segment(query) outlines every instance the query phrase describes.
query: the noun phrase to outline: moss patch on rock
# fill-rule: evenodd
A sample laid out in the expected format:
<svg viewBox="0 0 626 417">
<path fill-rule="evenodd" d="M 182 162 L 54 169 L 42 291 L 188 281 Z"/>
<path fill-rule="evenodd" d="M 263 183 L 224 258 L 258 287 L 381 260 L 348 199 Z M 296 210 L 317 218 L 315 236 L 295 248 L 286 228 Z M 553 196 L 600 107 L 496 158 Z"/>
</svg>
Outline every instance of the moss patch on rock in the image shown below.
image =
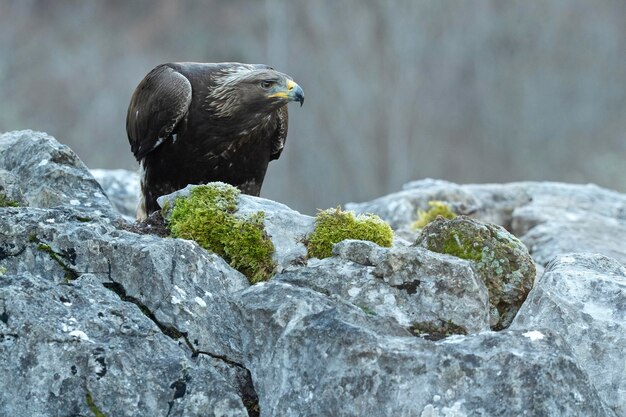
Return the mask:
<svg viewBox="0 0 626 417">
<path fill-rule="evenodd" d="M 19 203 L 18 202 L 11 199 L 4 195 L 5 194 L 0 193 L 0 207 L 18 207 Z"/>
<path fill-rule="evenodd" d="M 460 216 L 450 220 L 439 217 L 426 226 L 418 238 L 415 244 L 435 252 L 447 254 L 472 261 L 478 274 L 482 279 L 489 292 L 491 326 L 495 331 L 508 327 L 533 285 L 536 272 L 536 268 L 526 247 L 514 236 L 498 225 L 480 222 L 465 216 Z"/>
<path fill-rule="evenodd" d="M 428 201 L 429 209 L 425 211 L 423 210 L 418 210 L 417 215 L 418 217 L 416 221 L 412 223 L 411 228 L 414 230 L 421 229 L 433 221 L 439 216 L 448 219 L 454 219 L 457 215 L 448 204 L 442 201 Z"/>
<path fill-rule="evenodd" d="M 173 237 L 195 240 L 202 247 L 215 253 L 222 257 L 234 268 L 246 275 L 251 283 L 255 283 L 269 279 L 275 267 L 272 257 L 274 250 L 274 245 L 265 232 L 263 223 L 264 219 L 264 212 L 259 212 L 247 217 L 238 217 L 234 214 L 237 209 L 237 198 L 240 191 L 234 187 L 221 183 L 213 183 L 208 185 L 199 186 L 192 189 L 189 196 L 177 198 L 170 209 L 169 218 L 169 229 Z"/>
<path fill-rule="evenodd" d="M 87 405 L 92 413 L 93 413 L 94 417 L 107 417 L 96 405 L 91 394 L 89 390 L 87 390 L 86 395 L 86 401 Z"/>
<path fill-rule="evenodd" d="M 332 256 L 332 248 L 334 244 L 347 239 L 364 240 L 370 241 L 385 247 L 391 247 L 393 240 L 393 232 L 390 226 L 376 215 L 371 214 L 367 214 L 355 216 L 354 212 L 348 211 L 344 211 L 339 208 L 320 211 L 316 217 L 315 226 L 315 230 L 309 235 L 308 239 L 307 248 L 309 257 L 315 257 L 321 259 Z"/>
</svg>

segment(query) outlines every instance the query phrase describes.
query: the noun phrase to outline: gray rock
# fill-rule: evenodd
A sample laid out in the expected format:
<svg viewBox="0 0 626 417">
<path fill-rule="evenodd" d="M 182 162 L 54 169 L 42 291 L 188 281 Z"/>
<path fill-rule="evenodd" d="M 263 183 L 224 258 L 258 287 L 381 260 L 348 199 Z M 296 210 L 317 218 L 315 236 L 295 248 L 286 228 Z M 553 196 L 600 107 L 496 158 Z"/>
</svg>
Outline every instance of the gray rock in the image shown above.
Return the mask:
<svg viewBox="0 0 626 417">
<path fill-rule="evenodd" d="M 586 373 L 597 390 L 598 394 L 617 415 L 626 416 L 626 361 L 624 357 L 624 348 L 626 344 L 626 267 L 612 259 L 596 254 L 570 254 L 560 256 L 552 261 L 520 310 L 510 329 L 526 330 L 538 328 L 549 329 L 560 334 L 570 347 L 577 362 Z"/>
<path fill-rule="evenodd" d="M 93 415 L 96 409 L 108 416 L 248 416 L 240 396 L 204 357 L 192 359 L 186 347 L 167 337 L 133 304 L 121 302 L 115 294 L 103 287 L 93 275 L 85 275 L 68 285 L 60 285 L 29 275 L 4 275 L 0 279 L 0 380 L 5 381 L 0 398 L 0 415 L 12 416 Z"/>
<path fill-rule="evenodd" d="M 277 265 L 277 272 L 303 265 L 306 261 L 307 250 L 304 244 L 306 236 L 314 230 L 314 218 L 300 213 L 280 203 L 265 199 L 241 194 L 238 203 L 238 214 L 249 215 L 262 210 L 265 214 L 264 226 L 275 247 L 274 259 Z"/>
<path fill-rule="evenodd" d="M 513 212 L 512 228 L 528 247 L 537 262 L 546 264 L 557 255 L 574 252 L 600 253 L 626 264 L 626 246 L 622 237 L 626 234 L 626 195 L 591 185 L 582 186 L 563 184 L 535 184 L 532 203 L 518 208 Z"/>
<path fill-rule="evenodd" d="M 356 308 L 349 308 L 317 292 L 272 281 L 245 289 L 240 300 L 245 331 L 243 335 L 246 367 L 251 370 L 263 416 L 396 416 L 400 417 L 449 416 L 505 416 L 518 415 L 551 416 L 608 415 L 584 372 L 579 367 L 558 334 L 549 332 L 488 332 L 473 336 L 454 336 L 438 342 L 399 335 L 394 328 Z"/>
<path fill-rule="evenodd" d="M 21 191 L 19 178 L 12 173 L 3 169 L 0 169 L 0 207 L 10 205 L 26 206 L 27 204 L 23 196 L 22 189 Z"/>
<path fill-rule="evenodd" d="M 72 207 L 77 211 L 88 212 L 93 216 L 105 216 L 114 219 L 120 217 L 112 208 L 110 203 L 98 183 L 89 172 L 87 168 L 73 151 L 68 147 L 59 143 L 52 137 L 44 133 L 26 130 L 5 133 L 0 136 L 0 169 L 10 171 L 19 181 L 18 185 L 24 200 L 30 207 L 46 208 L 63 206 Z"/>
<path fill-rule="evenodd" d="M 392 319 L 409 331 L 422 332 L 428 326 L 430 335 L 442 327 L 456 326 L 456 333 L 475 333 L 489 329 L 489 310 L 487 290 L 468 262 L 454 257 L 437 254 L 418 247 L 408 247 L 382 248 L 371 242 L 347 240 L 335 245 L 334 250 L 340 256 L 321 260 L 311 259 L 307 267 L 277 275 L 274 280 L 313 289 L 329 295 L 336 296 L 360 308 L 369 314 Z"/>
<path fill-rule="evenodd" d="M 229 294 L 247 287 L 248 283 L 245 277 L 231 268 L 219 257 L 204 250 L 193 242 L 176 239 L 165 239 L 149 235 L 139 235 L 116 229 L 109 224 L 93 220 L 78 219 L 72 210 L 19 208 L 6 210 L 0 218 L 0 264 L 8 274 L 30 273 L 58 283 L 67 282 L 84 273 L 94 274 L 121 294 L 132 299 L 149 310 L 161 326 L 186 336 L 186 340 L 194 349 L 225 357 L 237 362 L 241 355 L 237 336 L 239 318 L 229 304 Z"/>
<path fill-rule="evenodd" d="M 465 216 L 459 216 L 450 220 L 439 217 L 424 227 L 416 242 L 417 245 L 436 252 L 449 254 L 461 258 L 470 260 L 473 266 L 489 291 L 489 303 L 491 307 L 491 327 L 498 330 L 508 327 L 532 287 L 535 279 L 536 269 L 526 247 L 515 237 L 500 226 L 490 223 L 483 223 Z"/>
<path fill-rule="evenodd" d="M 315 221 L 313 217 L 304 215 L 280 203 L 257 197 L 240 194 L 237 201 L 237 209 L 236 216 L 249 216 L 260 211 L 265 212 L 264 227 L 275 248 L 273 258 L 277 266 L 277 272 L 294 267 L 298 267 L 306 263 L 307 251 L 304 241 L 307 235 L 313 231 Z M 158 202 L 161 207 L 171 207 L 176 198 L 188 196 L 195 185 L 189 185 L 183 189 L 159 198 Z M 166 210 L 165 216 L 167 219 L 169 214 Z"/>
<path fill-rule="evenodd" d="M 139 184 L 139 176 L 138 172 L 121 169 L 90 169 L 91 173 L 101 186 L 115 209 L 131 221 L 135 219 L 140 189 Z"/>
<path fill-rule="evenodd" d="M 445 181 L 430 179 L 412 183 L 405 190 L 375 199 L 369 202 L 359 203 L 346 203 L 344 208 L 360 213 L 374 213 L 390 224 L 394 230 L 403 229 L 410 229 L 410 224 L 416 221 L 417 209 L 428 210 L 428 201 L 445 201 L 451 203 L 459 212 L 471 211 L 479 204 L 476 197 L 465 187 Z"/>
<path fill-rule="evenodd" d="M 447 200 L 457 211 L 495 222 L 520 235 L 548 270 L 508 331 L 488 332 L 488 293 L 469 262 L 410 245 L 399 237 L 388 250 L 367 242 L 345 241 L 335 245 L 333 258 L 305 261 L 304 237 L 313 229 L 314 220 L 275 202 L 247 196 L 239 197 L 239 215 L 264 210 L 266 229 L 274 242 L 280 273 L 272 281 L 254 286 L 217 256 L 189 241 L 132 233 L 145 230 L 129 225 L 111 206 L 94 178 L 70 150 L 44 134 L 26 131 L 0 135 L 0 185 L 5 193 L 22 198 L 22 207 L 0 207 L 0 378 L 9 382 L 0 393 L 0 415 L 93 415 L 96 407 L 107 415 L 255 416 L 282 416 L 559 416 L 624 416 L 624 363 L 619 349 L 624 345 L 624 246 L 618 238 L 626 220 L 626 196 L 591 186 L 539 183 L 461 186 L 434 180 L 413 183 L 401 192 L 358 206 L 361 210 L 378 212 L 411 237 L 410 225 L 418 207 L 425 209 L 429 200 Z M 549 264 L 548 260 L 571 246 L 615 256 L 616 262 L 598 255 L 569 255 Z M 443 339 L 436 341 L 412 335 L 431 331 L 434 322 Z M 462 325 L 469 336 L 452 335 Z"/>
<path fill-rule="evenodd" d="M 371 201 L 358 204 L 348 203 L 346 207 L 359 213 L 369 212 L 379 215 L 402 234 L 411 235 L 410 225 L 416 218 L 418 208 L 424 210 L 428 208 L 428 201 L 439 200 L 447 202 L 455 208 L 459 214 L 470 214 L 479 220 L 499 224 L 519 238 L 526 245 L 537 264 L 544 265 L 557 255 L 572 252 L 585 252 L 600 253 L 626 264 L 626 246 L 621 238 L 626 232 L 626 195 L 592 185 L 579 185 L 544 182 L 524 182 L 505 184 L 479 184 L 459 185 L 442 181 L 424 180 L 407 184 L 404 190 Z"/>
</svg>

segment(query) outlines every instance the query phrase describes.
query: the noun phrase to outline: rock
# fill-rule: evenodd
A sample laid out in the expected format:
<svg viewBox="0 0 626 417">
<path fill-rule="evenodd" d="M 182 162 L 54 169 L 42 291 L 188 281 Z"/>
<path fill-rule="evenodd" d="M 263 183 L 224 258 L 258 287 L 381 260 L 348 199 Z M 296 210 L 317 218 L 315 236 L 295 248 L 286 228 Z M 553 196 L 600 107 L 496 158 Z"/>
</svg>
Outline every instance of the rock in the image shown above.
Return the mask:
<svg viewBox="0 0 626 417">
<path fill-rule="evenodd" d="M 525 331 L 538 328 L 547 329 L 558 333 L 569 346 L 576 361 L 587 374 L 602 399 L 617 415 L 626 416 L 626 362 L 624 358 L 624 346 L 626 346 L 626 267 L 612 259 L 596 254 L 569 254 L 559 256 L 551 262 L 522 307 L 510 328 Z"/>
<path fill-rule="evenodd" d="M 10 382 L 0 394 L 0 415 L 125 415 L 306 416 L 310 415 L 365 416 L 609 416 L 624 415 L 624 369 L 620 349 L 624 344 L 624 246 L 619 239 L 626 219 L 626 196 L 596 187 L 549 183 L 457 185 L 435 180 L 412 183 L 402 191 L 357 207 L 388 217 L 407 239 L 418 208 L 426 209 L 429 200 L 445 200 L 460 214 L 470 214 L 481 221 L 494 221 L 520 237 L 547 269 L 508 331 L 490 332 L 488 292 L 471 261 L 433 252 L 396 237 L 390 249 L 357 240 L 335 244 L 332 258 L 307 261 L 304 241 L 315 221 L 278 203 L 249 196 L 238 196 L 238 217 L 264 210 L 264 226 L 274 243 L 278 274 L 268 282 L 252 286 L 222 259 L 189 241 L 151 235 L 158 228 L 131 225 L 111 206 L 91 174 L 71 151 L 45 134 L 26 131 L 0 135 L 0 186 L 4 195 L 20 203 L 0 206 L 0 378 Z M 614 261 L 598 254 L 563 255 L 562 251 L 573 247 L 614 256 Z M 491 236 L 504 234 L 499 228 L 484 226 Z"/>
<path fill-rule="evenodd" d="M 338 297 L 360 308 L 368 314 L 392 319 L 408 331 L 416 333 L 429 333 L 427 337 L 443 337 L 447 331 L 440 329 L 455 325 L 455 333 L 475 333 L 489 329 L 489 311 L 487 290 L 467 261 L 431 252 L 421 248 L 413 247 L 382 248 L 371 242 L 348 240 L 335 245 L 334 250 L 340 257 L 310 260 L 307 267 L 277 275 L 274 280 L 313 289 L 333 297 Z M 429 332 L 423 331 L 428 326 Z"/>
<path fill-rule="evenodd" d="M 407 184 L 402 191 L 359 204 L 349 203 L 346 208 L 361 213 L 370 212 L 378 215 L 392 225 L 399 235 L 411 236 L 410 224 L 416 220 L 418 209 L 427 210 L 429 201 L 437 200 L 446 202 L 454 208 L 458 214 L 469 214 L 476 219 L 501 225 L 521 240 L 528 248 L 536 263 L 542 267 L 557 255 L 572 252 L 583 252 L 600 253 L 626 264 L 626 248 L 621 237 L 626 234 L 626 195 L 591 185 L 579 185 L 545 182 L 524 182 L 505 184 L 479 184 L 459 185 L 443 181 L 423 180 Z"/>
<path fill-rule="evenodd" d="M 91 216 L 104 216 L 114 219 L 120 217 L 112 208 L 110 203 L 99 185 L 79 158 L 70 148 L 57 142 L 54 138 L 44 133 L 26 130 L 5 133 L 0 136 L 0 169 L 8 171 L 18 180 L 18 186 L 27 205 L 31 207 L 46 208 L 63 206 L 76 208 L 77 211 L 89 212 Z"/>
<path fill-rule="evenodd" d="M 241 356 L 237 338 L 239 318 L 229 304 L 229 294 L 247 287 L 247 279 L 231 268 L 220 258 L 202 249 L 193 242 L 175 239 L 165 239 L 149 235 L 138 235 L 117 229 L 109 224 L 94 220 L 78 219 L 72 210 L 18 208 L 6 210 L 0 218 L 0 263 L 8 274 L 30 273 L 58 283 L 66 283 L 85 273 L 94 274 L 119 295 L 134 301 L 152 314 L 156 322 L 165 329 L 169 329 L 183 341 L 182 336 L 197 350 L 228 358 L 236 363 Z"/>
<path fill-rule="evenodd" d="M 466 211 L 472 211 L 478 204 L 476 197 L 464 187 L 445 181 L 428 179 L 419 182 L 415 182 L 405 190 L 382 197 L 371 201 L 358 204 L 352 203 L 345 204 L 346 210 L 352 210 L 358 213 L 374 213 L 389 223 L 394 230 L 403 229 L 410 229 L 410 225 L 417 219 L 417 209 L 428 210 L 428 201 L 443 201 L 447 202 L 456 209 L 457 214 L 462 214 Z"/>
<path fill-rule="evenodd" d="M 244 323 L 243 344 L 246 354 L 245 365 L 251 372 L 259 398 L 262 415 L 290 417 L 301 416 L 507 416 L 515 415 L 576 416 L 580 415 L 609 416 L 584 372 L 579 368 L 558 333 L 541 333 L 504 331 L 497 333 L 487 332 L 472 336 L 455 336 L 436 342 L 400 334 L 395 327 L 356 308 L 350 308 L 318 292 L 293 286 L 283 282 L 272 281 L 246 289 L 241 295 L 240 306 Z"/>
<path fill-rule="evenodd" d="M 537 262 L 545 265 L 556 256 L 564 253 L 579 252 L 600 253 L 626 264 L 626 246 L 622 237 L 626 234 L 626 195 L 591 185 L 582 186 L 565 184 L 536 184 L 532 203 L 518 208 L 513 214 L 512 225 L 515 232 L 528 247 Z"/>
<path fill-rule="evenodd" d="M 305 237 L 313 231 L 315 221 L 313 217 L 304 215 L 282 204 L 266 199 L 239 194 L 237 198 L 237 209 L 236 216 L 248 217 L 258 212 L 264 212 L 264 224 L 265 230 L 274 245 L 275 250 L 273 258 L 277 266 L 277 272 L 302 265 L 306 262 L 307 250 L 304 244 Z M 176 192 L 159 198 L 158 202 L 161 207 L 173 204 L 176 198 L 189 196 L 192 189 L 198 186 L 190 185 L 185 188 Z M 167 210 L 164 217 L 168 217 Z"/>
<path fill-rule="evenodd" d="M 22 194 L 19 178 L 12 173 L 3 169 L 0 169 L 0 207 L 13 206 L 26 206 L 27 204 Z"/>
<path fill-rule="evenodd" d="M 449 254 L 464 259 L 470 260 L 489 292 L 489 303 L 491 307 L 491 327 L 498 330 L 508 327 L 533 285 L 536 272 L 535 267 L 526 247 L 516 238 L 501 227 L 494 224 L 482 223 L 465 216 L 460 216 L 450 220 L 439 217 L 425 227 L 418 238 L 415 244 L 435 252 Z"/>
<path fill-rule="evenodd" d="M 115 209 L 129 220 L 134 222 L 140 190 L 139 183 L 139 175 L 137 172 L 121 169 L 90 169 L 91 173 L 101 186 Z"/>
<path fill-rule="evenodd" d="M 205 357 L 191 358 L 185 346 L 167 337 L 133 304 L 120 302 L 116 294 L 108 290 L 92 275 L 85 275 L 67 285 L 59 285 L 28 274 L 5 275 L 0 278 L 0 353 L 0 378 L 5 382 L 0 399 L 0 414 L 9 416 L 80 415 L 135 416 L 139 415 L 200 416 L 249 416 L 240 397 Z"/>
</svg>

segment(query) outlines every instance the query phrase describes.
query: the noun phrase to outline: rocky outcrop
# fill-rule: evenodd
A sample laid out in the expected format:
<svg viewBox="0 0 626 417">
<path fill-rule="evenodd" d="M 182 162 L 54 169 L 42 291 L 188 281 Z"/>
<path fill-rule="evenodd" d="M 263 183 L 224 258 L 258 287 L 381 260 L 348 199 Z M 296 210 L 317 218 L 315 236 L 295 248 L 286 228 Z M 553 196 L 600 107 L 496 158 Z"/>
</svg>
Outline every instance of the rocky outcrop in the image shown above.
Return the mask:
<svg viewBox="0 0 626 417">
<path fill-rule="evenodd" d="M 264 211 L 264 228 L 274 244 L 275 275 L 267 282 L 254 285 L 222 259 L 193 242 L 142 233 L 111 205 L 102 188 L 73 152 L 45 134 L 27 131 L 0 135 L 0 193 L 13 203 L 0 208 L 0 380 L 11 381 L 0 394 L 0 415 L 213 416 L 511 416 L 626 416 L 626 375 L 621 347 L 625 343 L 626 250 L 616 236 L 626 228 L 626 196 L 596 187 L 546 183 L 464 186 L 431 180 L 410 184 L 404 191 L 350 207 L 382 216 L 402 235 L 389 249 L 368 242 L 349 240 L 335 245 L 332 258 L 308 260 L 305 242 L 315 220 L 272 201 L 240 195 L 237 202 L 239 216 Z M 503 226 L 528 246 L 535 261 L 544 269 L 507 330 L 489 331 L 490 293 L 474 261 L 434 252 L 413 243 L 419 234 L 409 229 L 419 208 L 426 209 L 430 200 L 446 201 L 459 213 Z M 109 198 L 122 208 L 135 196 L 108 185 Z M 106 184 L 107 172 L 99 172 L 99 180 Z"/>
</svg>

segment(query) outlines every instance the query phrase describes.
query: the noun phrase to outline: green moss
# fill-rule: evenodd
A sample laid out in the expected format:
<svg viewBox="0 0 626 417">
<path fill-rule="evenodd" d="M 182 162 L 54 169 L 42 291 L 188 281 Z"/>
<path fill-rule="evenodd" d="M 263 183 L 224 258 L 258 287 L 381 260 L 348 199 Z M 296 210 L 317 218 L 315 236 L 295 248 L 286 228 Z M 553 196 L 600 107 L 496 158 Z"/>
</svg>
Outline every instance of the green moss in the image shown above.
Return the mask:
<svg viewBox="0 0 626 417">
<path fill-rule="evenodd" d="M 373 242 L 381 246 L 388 247 L 392 246 L 393 236 L 393 232 L 389 225 L 377 216 L 372 214 L 359 215 L 355 217 L 354 213 L 349 211 L 343 211 L 338 207 L 335 209 L 328 209 L 319 212 L 316 218 L 315 230 L 308 238 L 307 248 L 309 257 L 316 257 L 320 259 L 326 258 L 332 256 L 332 248 L 334 244 L 347 239 L 365 240 Z"/>
<path fill-rule="evenodd" d="M 479 262 L 483 259 L 483 246 L 473 238 L 473 236 L 464 235 L 456 231 L 451 231 L 444 239 L 442 243 L 440 252 L 468 260 Z"/>
<path fill-rule="evenodd" d="M 65 272 L 64 277 L 66 282 L 72 281 L 78 278 L 79 273 L 76 271 L 65 262 L 62 255 L 56 252 L 52 249 L 50 245 L 43 243 L 35 236 L 31 235 L 29 238 L 30 241 L 38 244 L 37 249 L 48 254 L 52 260 L 56 262 Z"/>
<path fill-rule="evenodd" d="M 3 194 L 0 193 L 0 207 L 19 207 L 19 206 L 18 202 L 15 201 L 10 199 Z"/>
<path fill-rule="evenodd" d="M 230 185 L 216 183 L 193 188 L 189 196 L 178 198 L 174 203 L 169 216 L 169 226 L 172 236 L 196 241 L 200 246 L 213 252 L 224 258 L 232 266 L 247 276 L 251 284 L 269 279 L 275 267 L 272 257 L 274 250 L 273 244 L 266 234 L 263 226 L 264 212 L 259 212 L 246 218 L 236 217 L 238 190 Z"/>
<path fill-rule="evenodd" d="M 447 219 L 452 219 L 456 217 L 456 214 L 448 204 L 442 201 L 429 201 L 428 204 L 430 208 L 426 211 L 422 210 L 418 210 L 417 215 L 418 217 L 416 221 L 411 225 L 412 229 L 421 229 L 434 220 L 439 216 L 441 216 Z"/>
<path fill-rule="evenodd" d="M 86 395 L 86 401 L 87 405 L 92 413 L 93 413 L 95 417 L 107 417 L 95 404 L 95 403 L 89 390 L 87 390 Z"/>
<path fill-rule="evenodd" d="M 365 305 L 359 304 L 355 305 L 360 308 L 365 314 L 370 315 L 376 315 L 376 312 L 371 308 Z"/>
<path fill-rule="evenodd" d="M 6 267 L 2 266 L 0 266 L 0 276 L 3 276 L 6 272 L 7 271 Z"/>
</svg>

